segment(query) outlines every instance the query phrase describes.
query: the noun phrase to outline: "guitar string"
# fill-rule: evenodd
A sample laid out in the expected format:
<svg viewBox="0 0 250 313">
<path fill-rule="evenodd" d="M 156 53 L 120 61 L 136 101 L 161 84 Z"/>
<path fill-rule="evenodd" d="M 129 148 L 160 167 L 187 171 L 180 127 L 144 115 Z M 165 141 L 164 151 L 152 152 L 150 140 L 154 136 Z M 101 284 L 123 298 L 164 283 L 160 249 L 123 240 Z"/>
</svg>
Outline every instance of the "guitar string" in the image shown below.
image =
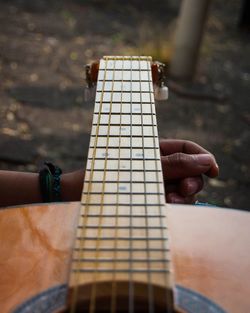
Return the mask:
<svg viewBox="0 0 250 313">
<path fill-rule="evenodd" d="M 154 301 L 153 288 L 151 280 L 151 275 L 150 270 L 151 272 L 150 257 L 150 247 L 149 236 L 148 221 L 148 217 L 145 218 L 146 234 L 146 240 L 147 260 L 147 267 L 148 271 L 147 275 L 148 301 L 149 307 L 148 309 L 149 313 L 153 313 L 154 311 Z M 143 166 L 144 172 L 143 170 L 144 191 L 145 212 L 145 216 L 148 216 L 147 199 L 147 187 L 145 182 L 146 180 L 146 173 L 145 152 L 144 145 L 145 147 L 144 136 L 144 126 L 143 111 L 142 97 L 141 76 L 141 62 L 143 61 L 138 61 L 139 67 L 139 73 L 140 93 L 140 100 L 141 120 L 142 144 L 143 162 Z M 149 61 L 144 61 L 147 62 Z"/>
<path fill-rule="evenodd" d="M 129 223 L 130 228 L 129 229 L 129 237 L 132 239 L 133 237 L 133 231 L 132 226 L 133 228 L 133 222 L 132 217 L 133 219 L 132 212 L 132 179 L 132 129 L 133 131 L 132 122 L 132 61 L 133 59 L 131 55 L 130 62 L 130 194 L 129 198 L 130 198 L 129 202 L 130 202 Z M 133 273 L 132 262 L 133 250 L 132 252 L 133 247 L 132 240 L 130 240 L 129 241 L 129 313 L 134 313 L 134 294 Z"/>
<path fill-rule="evenodd" d="M 154 149 L 154 155 L 156 170 L 156 181 L 158 181 L 157 185 L 158 203 L 161 204 L 161 199 L 160 192 L 161 192 L 159 183 L 162 182 L 162 188 L 163 186 L 163 181 L 161 165 L 160 161 L 155 161 L 158 157 L 156 153 L 156 149 Z M 149 92 L 150 98 L 150 109 L 152 126 L 158 122 L 154 121 L 153 108 L 153 102 L 154 104 L 153 98 L 151 93 L 152 91 L 152 73 L 150 76 L 150 67 L 148 62 L 147 66 L 148 72 L 148 81 L 150 93 Z M 158 133 L 155 125 L 152 127 L 154 146 L 155 148 L 158 147 L 158 152 L 160 155 L 159 146 L 159 142 Z M 171 306 L 169 305 L 173 302 L 170 298 L 169 293 L 166 287 L 166 312 L 172 313 L 173 309 L 171 304 Z M 162 239 L 162 249 L 163 259 L 168 259 L 167 254 L 166 256 L 167 252 L 165 245 L 165 243 Z M 164 231 L 164 227 L 162 217 L 159 218 L 160 221 L 161 235 L 162 238 L 166 237 L 165 236 Z M 158 208 L 159 216 L 163 216 L 162 207 L 160 204 Z M 167 288 L 168 282 L 168 274 L 166 271 L 165 278 L 165 284 Z M 157 170 L 160 168 L 161 169 L 161 173 Z M 158 166 L 159 163 L 159 168 Z M 164 201 L 165 203 L 165 198 Z"/>
<path fill-rule="evenodd" d="M 89 308 L 90 313 L 94 313 L 96 310 L 96 305 L 97 283 L 98 270 L 99 262 L 98 263 L 99 256 L 99 252 L 100 240 L 102 232 L 103 209 L 104 207 L 105 187 L 107 168 L 108 154 L 109 144 L 110 128 L 112 112 L 112 105 L 113 97 L 114 83 L 115 65 L 116 61 L 114 59 L 113 62 L 113 68 L 112 83 L 111 98 L 110 103 L 109 118 L 108 123 L 107 138 L 105 150 L 105 156 L 104 167 L 103 180 L 100 205 L 100 211 L 98 225 L 98 232 L 96 241 L 95 270 L 93 276 L 93 280 L 91 291 L 90 307 Z M 111 58 L 107 58 L 107 64 L 110 59 Z"/>
<path fill-rule="evenodd" d="M 96 130 L 95 128 L 96 135 L 94 139 L 94 144 L 91 165 L 91 170 L 89 175 L 88 184 L 87 194 L 86 198 L 85 203 L 84 205 L 81 205 L 80 214 L 80 219 L 82 219 L 82 222 L 80 236 L 82 239 L 79 244 L 80 246 L 80 250 L 79 257 L 79 261 L 77 262 L 80 267 L 81 263 L 81 259 L 83 259 L 84 255 L 84 250 L 86 233 L 87 229 L 87 223 L 89 215 L 90 201 L 91 196 L 92 184 L 96 155 L 97 145 L 101 114 L 103 102 L 104 84 L 103 82 L 101 93 L 101 95 L 99 107 L 99 113 L 97 121 Z M 78 291 L 80 280 L 80 276 L 83 274 L 79 271 L 73 274 L 76 275 L 75 281 L 76 280 L 73 290 L 72 300 L 70 306 L 70 313 L 75 313 L 76 309 L 78 295 Z M 106 78 L 107 62 L 107 61 L 105 61 L 104 74 L 104 82 Z M 82 216 L 82 210 L 84 207 L 84 213 Z"/>
<path fill-rule="evenodd" d="M 120 164 L 121 148 L 120 150 L 121 142 L 121 129 L 122 113 L 123 93 L 123 75 L 124 59 L 120 62 L 122 62 L 122 69 L 121 74 L 122 72 L 121 83 L 121 97 L 120 112 L 120 116 L 119 137 L 119 142 L 118 147 L 119 145 L 118 156 L 118 166 L 117 177 L 118 175 L 117 182 L 116 205 L 115 218 L 115 231 L 114 252 L 114 260 L 115 260 L 113 268 L 112 286 L 111 299 L 111 313 L 115 313 L 116 311 L 116 302 L 117 304 L 116 294 L 117 290 L 115 289 L 117 288 L 116 281 L 116 273 L 117 253 L 117 243 L 118 231 L 118 227 L 119 219 L 118 221 L 119 209 L 119 197 L 120 177 Z"/>
<path fill-rule="evenodd" d="M 100 123 L 100 113 L 101 111 L 99 112 L 99 119 L 98 119 Z M 100 106 L 102 106 L 102 101 L 100 101 Z M 98 130 L 96 134 L 96 137 L 98 135 Z M 99 128 L 99 123 L 98 123 L 97 128 Z M 159 187 L 157 183 L 157 187 L 159 189 Z M 105 72 L 106 72 L 106 67 L 105 67 Z M 150 85 L 150 80 L 149 80 L 149 85 Z M 153 116 L 151 117 L 153 121 Z M 153 132 L 154 132 L 154 127 L 153 127 Z M 96 145 L 95 145 L 95 150 L 96 150 Z M 155 153 L 156 156 L 156 151 L 153 152 Z M 150 98 L 151 98 L 151 94 L 150 94 Z M 159 176 L 158 172 L 157 175 Z M 103 90 L 102 90 L 102 93 L 103 93 Z M 96 155 L 96 153 L 93 154 Z M 152 108 L 151 108 L 152 111 Z M 131 83 L 132 84 L 132 82 Z M 156 159 L 156 157 L 155 158 Z M 107 61 L 106 61 L 107 62 Z M 131 70 L 132 71 L 132 70 Z M 149 75 L 149 74 L 148 75 Z M 106 76 L 106 75 L 105 75 Z M 104 87 L 104 86 L 103 87 Z M 151 102 L 151 101 L 150 101 Z M 131 104 L 132 105 L 132 104 Z M 96 152 L 96 151 L 95 151 Z M 157 163 L 157 162 L 156 162 Z M 93 163 L 92 164 L 93 164 Z M 157 164 L 156 164 L 157 165 Z M 132 168 L 131 168 L 132 169 Z M 93 174 L 93 173 L 92 173 Z M 90 184 L 89 184 L 90 185 Z M 158 196 L 159 197 L 159 196 Z"/>
</svg>

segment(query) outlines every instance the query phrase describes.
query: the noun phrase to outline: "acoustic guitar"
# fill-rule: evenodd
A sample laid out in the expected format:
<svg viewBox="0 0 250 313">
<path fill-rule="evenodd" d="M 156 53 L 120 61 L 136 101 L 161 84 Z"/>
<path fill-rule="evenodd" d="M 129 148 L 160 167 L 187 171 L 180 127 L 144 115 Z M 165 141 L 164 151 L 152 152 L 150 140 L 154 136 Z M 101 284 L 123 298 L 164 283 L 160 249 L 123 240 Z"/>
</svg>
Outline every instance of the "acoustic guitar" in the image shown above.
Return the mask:
<svg viewBox="0 0 250 313">
<path fill-rule="evenodd" d="M 24 313 L 87 312 L 134 313 L 139 312 L 160 313 L 165 312 L 220 313 L 225 312 L 250 313 L 250 213 L 218 208 L 174 205 L 166 205 L 165 201 L 155 111 L 150 57 L 103 57 L 99 65 L 95 104 L 87 164 L 81 203 L 40 204 L 18 207 L 9 207 L 0 211 L 0 312 Z"/>
</svg>

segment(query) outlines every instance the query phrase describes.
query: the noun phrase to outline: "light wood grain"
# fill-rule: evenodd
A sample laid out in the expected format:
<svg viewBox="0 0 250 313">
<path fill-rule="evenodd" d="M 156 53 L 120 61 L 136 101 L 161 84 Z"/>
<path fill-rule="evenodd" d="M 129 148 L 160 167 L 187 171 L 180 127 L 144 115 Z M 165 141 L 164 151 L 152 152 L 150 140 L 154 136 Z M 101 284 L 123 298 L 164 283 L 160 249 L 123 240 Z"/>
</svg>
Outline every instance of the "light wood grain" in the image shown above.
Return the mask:
<svg viewBox="0 0 250 313">
<path fill-rule="evenodd" d="M 81 206 L 72 264 L 71 285 L 77 285 L 82 286 L 91 285 L 95 287 L 104 283 L 118 284 L 117 292 L 123 292 L 124 288 L 119 288 L 119 282 L 142 283 L 145 287 L 144 293 L 151 298 L 150 286 L 157 286 L 170 293 L 171 299 L 172 290 L 171 265 L 168 242 L 167 227 L 162 224 L 166 215 L 164 191 L 159 146 L 151 70 L 151 58 L 143 57 L 128 57 L 123 59 L 119 57 L 106 57 L 100 61 L 92 129 Z M 94 247 L 93 251 L 86 251 L 87 247 Z M 127 249 L 120 252 L 118 248 Z M 86 288 L 82 294 L 87 295 Z"/>
</svg>

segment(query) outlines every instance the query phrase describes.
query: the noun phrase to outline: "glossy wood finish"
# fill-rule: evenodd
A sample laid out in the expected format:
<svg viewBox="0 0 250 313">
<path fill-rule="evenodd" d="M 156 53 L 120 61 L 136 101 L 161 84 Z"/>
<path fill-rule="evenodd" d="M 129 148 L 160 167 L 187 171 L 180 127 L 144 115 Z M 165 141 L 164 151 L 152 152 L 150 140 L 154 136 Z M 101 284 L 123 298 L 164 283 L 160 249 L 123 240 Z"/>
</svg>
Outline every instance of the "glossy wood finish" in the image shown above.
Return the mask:
<svg viewBox="0 0 250 313">
<path fill-rule="evenodd" d="M 175 282 L 179 284 L 203 294 L 229 312 L 236 313 L 243 313 L 250 312 L 250 213 L 246 212 L 213 207 L 195 206 L 171 205 L 169 213 L 171 242 L 172 248 L 175 273 Z"/>
<path fill-rule="evenodd" d="M 192 289 L 206 296 L 229 312 L 245 313 L 250 311 L 250 238 L 249 234 L 250 224 L 250 213 L 216 208 L 188 206 L 178 206 L 168 205 L 169 212 L 170 232 L 175 274 L 175 283 Z M 2 313 L 9 312 L 25 300 L 48 288 L 67 282 L 68 278 L 69 260 L 74 237 L 74 229 L 79 209 L 79 203 L 34 206 L 18 208 L 10 208 L 0 211 L 0 236 L 1 240 L 0 251 L 0 307 Z"/>
<path fill-rule="evenodd" d="M 11 208 L 0 210 L 0 305 L 0 312 L 11 312 L 14 308 L 25 300 L 51 287 L 64 283 L 68 280 L 68 274 L 69 262 L 75 231 L 75 225 L 78 212 L 79 204 L 70 204 L 30 206 L 19 208 Z"/>
</svg>

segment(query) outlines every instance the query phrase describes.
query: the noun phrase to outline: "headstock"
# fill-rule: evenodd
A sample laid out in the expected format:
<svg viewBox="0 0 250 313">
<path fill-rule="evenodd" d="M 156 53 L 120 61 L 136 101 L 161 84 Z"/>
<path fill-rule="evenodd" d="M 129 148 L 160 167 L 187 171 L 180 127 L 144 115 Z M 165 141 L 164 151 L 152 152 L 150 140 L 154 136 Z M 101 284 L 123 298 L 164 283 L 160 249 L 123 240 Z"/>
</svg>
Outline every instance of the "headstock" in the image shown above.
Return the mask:
<svg viewBox="0 0 250 313">
<path fill-rule="evenodd" d="M 155 100 L 161 101 L 169 99 L 168 98 L 168 89 L 166 85 L 165 87 L 165 64 L 164 64 L 157 61 L 156 62 L 152 62 L 151 67 L 152 75 L 152 79 L 154 87 L 154 92 Z M 87 85 L 85 91 L 85 100 L 88 101 L 92 99 L 94 99 L 96 86 L 98 78 L 99 65 L 99 61 L 96 61 L 86 65 L 85 68 L 85 73 L 86 83 Z"/>
</svg>

